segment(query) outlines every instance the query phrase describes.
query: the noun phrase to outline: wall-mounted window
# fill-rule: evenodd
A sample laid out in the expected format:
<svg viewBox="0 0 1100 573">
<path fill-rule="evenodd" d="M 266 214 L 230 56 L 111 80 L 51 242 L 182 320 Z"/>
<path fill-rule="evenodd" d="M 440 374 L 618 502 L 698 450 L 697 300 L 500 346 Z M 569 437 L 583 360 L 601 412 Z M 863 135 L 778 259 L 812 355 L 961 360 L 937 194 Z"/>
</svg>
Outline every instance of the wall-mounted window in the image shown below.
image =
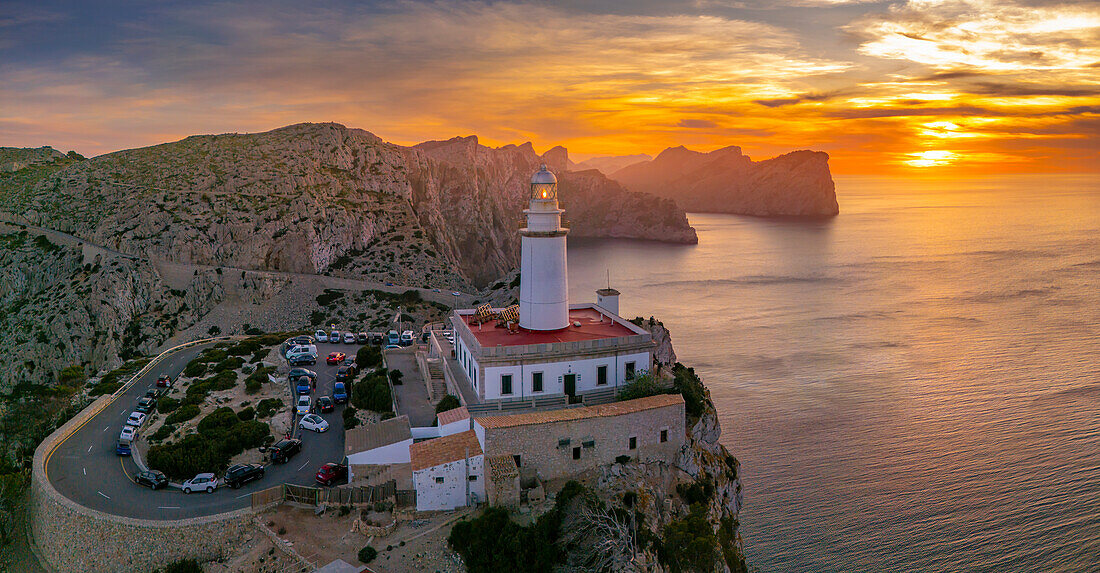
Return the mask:
<svg viewBox="0 0 1100 573">
<path fill-rule="evenodd" d="M 588 440 L 582 442 L 582 447 L 585 448 L 594 448 L 595 444 L 595 440 Z"/>
<path fill-rule="evenodd" d="M 542 392 L 544 388 L 543 387 L 543 372 L 534 372 L 532 375 L 532 392 Z"/>
<path fill-rule="evenodd" d="M 635 362 L 631 361 L 632 362 L 626 362 L 625 367 L 625 380 L 632 380 L 635 378 L 635 374 L 636 366 Z"/>
<path fill-rule="evenodd" d="M 558 447 L 560 448 L 564 448 L 569 446 L 571 442 L 570 438 L 560 438 L 558 441 Z"/>
<path fill-rule="evenodd" d="M 597 367 L 597 385 L 606 385 L 608 381 L 607 380 L 607 373 L 608 369 L 607 365 L 601 365 Z"/>
<path fill-rule="evenodd" d="M 501 376 L 501 395 L 510 395 L 513 393 L 512 382 L 512 374 L 505 374 Z"/>
<path fill-rule="evenodd" d="M 468 477 L 468 481 L 474 482 L 472 481 L 477 481 L 477 476 L 475 475 L 471 475 Z"/>
<path fill-rule="evenodd" d="M 660 442 L 665 444 L 668 440 L 668 430 L 663 428 L 660 432 Z"/>
<path fill-rule="evenodd" d="M 632 435 L 629 439 L 629 450 L 633 450 L 637 448 L 637 437 Z"/>
<path fill-rule="evenodd" d="M 444 483 L 444 478 L 442 477 L 436 477 L 434 478 L 436 483 L 440 484 Z"/>
<path fill-rule="evenodd" d="M 575 460 L 579 460 L 581 456 L 581 447 L 574 447 L 572 451 L 572 459 Z"/>
</svg>

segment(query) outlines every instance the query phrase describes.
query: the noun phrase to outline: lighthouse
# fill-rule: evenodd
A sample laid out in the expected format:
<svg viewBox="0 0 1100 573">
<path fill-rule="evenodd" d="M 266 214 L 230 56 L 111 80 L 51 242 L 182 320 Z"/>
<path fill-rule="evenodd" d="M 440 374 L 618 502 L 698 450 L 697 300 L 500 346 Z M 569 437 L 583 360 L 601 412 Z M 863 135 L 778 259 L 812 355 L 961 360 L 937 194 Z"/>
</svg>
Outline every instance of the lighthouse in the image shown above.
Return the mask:
<svg viewBox="0 0 1100 573">
<path fill-rule="evenodd" d="M 521 242 L 520 327 L 534 331 L 547 331 L 563 329 L 569 325 L 568 290 L 566 259 L 566 236 L 569 230 L 561 226 L 561 215 L 564 211 L 559 208 L 557 198 L 557 181 L 555 175 L 543 165 L 531 178 L 531 196 L 528 209 L 524 210 L 528 225 L 520 230 Z"/>
</svg>

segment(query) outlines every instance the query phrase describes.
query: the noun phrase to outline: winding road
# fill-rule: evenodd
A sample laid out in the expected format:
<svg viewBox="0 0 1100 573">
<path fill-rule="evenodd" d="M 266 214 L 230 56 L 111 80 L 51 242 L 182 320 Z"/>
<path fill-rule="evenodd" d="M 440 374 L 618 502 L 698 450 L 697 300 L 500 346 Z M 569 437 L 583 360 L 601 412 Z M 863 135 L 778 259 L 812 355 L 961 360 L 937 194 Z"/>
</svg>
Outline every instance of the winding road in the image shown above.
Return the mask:
<svg viewBox="0 0 1100 573">
<path fill-rule="evenodd" d="M 178 350 L 169 355 L 134 382 L 99 413 L 81 426 L 48 455 L 45 466 L 49 481 L 58 492 L 79 504 L 98 511 L 126 517 L 156 520 L 181 519 L 216 514 L 250 506 L 250 493 L 283 483 L 315 486 L 314 473 L 324 463 L 344 458 L 344 437 L 341 405 L 333 412 L 322 414 L 331 427 L 327 433 L 304 432 L 302 451 L 285 464 L 267 466 L 266 476 L 237 489 L 221 486 L 212 494 L 198 493 L 187 495 L 178 489 L 168 488 L 155 491 L 132 482 L 139 469 L 132 458 L 115 454 L 115 447 L 119 432 L 138 401 L 164 372 L 176 379 L 188 362 L 213 343 Z M 320 358 L 314 370 L 318 373 L 317 389 L 312 396 L 331 395 L 337 367 L 325 365 L 324 356 L 335 350 L 353 354 L 359 345 L 318 344 Z M 286 385 L 286 377 L 280 377 L 276 383 Z"/>
</svg>

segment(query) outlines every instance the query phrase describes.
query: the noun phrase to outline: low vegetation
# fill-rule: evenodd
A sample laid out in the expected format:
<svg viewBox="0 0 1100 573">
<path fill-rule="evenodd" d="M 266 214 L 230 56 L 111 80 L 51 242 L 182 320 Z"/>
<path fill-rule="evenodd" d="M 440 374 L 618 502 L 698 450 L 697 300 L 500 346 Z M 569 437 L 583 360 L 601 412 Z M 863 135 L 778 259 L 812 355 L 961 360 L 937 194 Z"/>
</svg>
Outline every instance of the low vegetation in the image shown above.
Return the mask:
<svg viewBox="0 0 1100 573">
<path fill-rule="evenodd" d="M 363 379 L 353 385 L 351 396 L 351 403 L 355 408 L 370 410 L 377 412 L 392 412 L 392 393 L 387 380 L 387 371 L 383 369 L 366 374 Z"/>
<path fill-rule="evenodd" d="M 461 404 L 458 398 L 454 395 L 448 394 L 436 405 L 435 410 L 436 414 L 455 409 L 461 407 Z"/>
<path fill-rule="evenodd" d="M 152 446 L 147 454 L 149 467 L 162 471 L 171 478 L 186 479 L 203 472 L 220 472 L 226 469 L 232 457 L 246 450 L 258 447 L 271 440 L 270 429 L 267 424 L 253 420 L 243 420 L 230 407 L 222 407 L 205 416 L 197 426 L 197 432 L 188 435 L 174 443 Z M 184 404 L 180 410 L 189 406 Z"/>
<path fill-rule="evenodd" d="M 659 385 L 651 373 L 638 376 L 634 381 L 624 387 L 619 396 L 619 400 L 627 400 L 662 394 L 681 394 L 685 401 L 685 409 L 689 419 L 695 419 L 702 415 L 706 408 L 709 400 L 706 388 L 695 373 L 693 368 L 686 367 L 678 361 L 672 368 L 674 379 L 672 387 L 667 388 Z"/>
</svg>

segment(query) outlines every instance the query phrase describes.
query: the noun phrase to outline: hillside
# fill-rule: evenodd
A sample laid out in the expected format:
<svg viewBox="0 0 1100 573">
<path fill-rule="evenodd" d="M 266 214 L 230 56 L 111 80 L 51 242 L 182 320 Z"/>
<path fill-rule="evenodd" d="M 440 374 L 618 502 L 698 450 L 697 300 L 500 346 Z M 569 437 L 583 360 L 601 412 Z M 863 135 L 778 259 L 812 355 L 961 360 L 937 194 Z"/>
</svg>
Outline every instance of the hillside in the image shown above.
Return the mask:
<svg viewBox="0 0 1100 573">
<path fill-rule="evenodd" d="M 591 169 L 595 169 L 608 176 L 619 170 L 628 166 L 652 160 L 654 158 L 647 154 L 632 154 L 634 155 L 596 157 L 571 165 L 570 169 L 574 171 L 579 171 Z"/>
<path fill-rule="evenodd" d="M 564 173 L 566 150 L 557 147 L 540 158 L 529 144 L 492 149 L 478 145 L 475 137 L 427 143 L 411 148 L 390 144 L 367 132 L 334 124 L 299 124 L 263 133 L 193 136 L 177 142 L 117 152 L 69 164 L 35 178 L 16 178 L 10 173 L 0 190 L 0 207 L 34 225 L 60 230 L 125 253 L 174 262 L 355 277 L 415 286 L 467 289 L 486 285 L 515 266 L 519 255 L 517 233 L 529 177 L 541 161 L 561 166 L 563 203 L 576 235 L 633 237 L 682 242 L 697 240 L 682 211 L 669 202 L 628 193 L 617 184 L 597 174 L 573 177 Z"/>
<path fill-rule="evenodd" d="M 784 216 L 817 217 L 837 215 L 839 211 L 833 182 L 828 165 L 828 154 L 821 152 L 797 151 L 755 163 L 737 147 L 728 147 L 707 153 L 696 152 L 681 146 L 667 149 L 651 161 L 633 164 L 614 172 L 611 177 L 631 190 L 674 199 L 679 207 L 687 211 L 727 213 L 760 216 Z"/>
</svg>

